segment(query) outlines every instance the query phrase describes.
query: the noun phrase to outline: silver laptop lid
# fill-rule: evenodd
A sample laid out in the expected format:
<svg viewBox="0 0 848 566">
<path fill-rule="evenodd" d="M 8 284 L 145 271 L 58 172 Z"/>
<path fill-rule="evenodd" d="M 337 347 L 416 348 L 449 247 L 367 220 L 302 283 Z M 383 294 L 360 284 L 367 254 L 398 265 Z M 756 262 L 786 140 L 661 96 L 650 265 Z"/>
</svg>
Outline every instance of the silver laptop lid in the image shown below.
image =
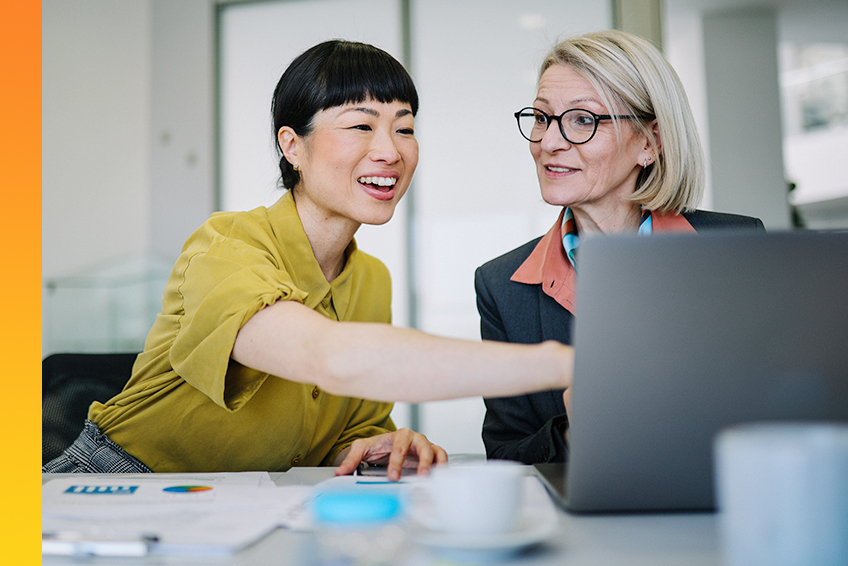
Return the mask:
<svg viewBox="0 0 848 566">
<path fill-rule="evenodd" d="M 628 511 L 710 509 L 714 507 L 712 472 L 712 438 L 717 431 L 733 423 L 761 420 L 848 420 L 848 233 L 725 233 L 600 237 L 581 242 L 575 336 L 576 362 L 566 486 L 568 508 L 575 511 Z"/>
</svg>

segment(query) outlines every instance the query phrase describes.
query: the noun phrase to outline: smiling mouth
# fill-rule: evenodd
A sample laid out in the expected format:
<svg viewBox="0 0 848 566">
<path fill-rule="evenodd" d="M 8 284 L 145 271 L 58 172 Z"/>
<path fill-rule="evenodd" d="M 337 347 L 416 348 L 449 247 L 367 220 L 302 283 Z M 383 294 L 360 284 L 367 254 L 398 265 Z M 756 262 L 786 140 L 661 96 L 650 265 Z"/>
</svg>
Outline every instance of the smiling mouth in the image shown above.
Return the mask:
<svg viewBox="0 0 848 566">
<path fill-rule="evenodd" d="M 361 177 L 356 180 L 361 184 L 369 185 L 378 190 L 385 191 L 390 190 L 397 182 L 397 178 L 391 177 L 382 177 L 371 176 L 367 177 Z"/>
<path fill-rule="evenodd" d="M 577 171 L 577 169 L 568 168 L 564 167 L 548 166 L 544 167 L 549 171 L 557 173 L 563 173 L 568 172 Z"/>
</svg>

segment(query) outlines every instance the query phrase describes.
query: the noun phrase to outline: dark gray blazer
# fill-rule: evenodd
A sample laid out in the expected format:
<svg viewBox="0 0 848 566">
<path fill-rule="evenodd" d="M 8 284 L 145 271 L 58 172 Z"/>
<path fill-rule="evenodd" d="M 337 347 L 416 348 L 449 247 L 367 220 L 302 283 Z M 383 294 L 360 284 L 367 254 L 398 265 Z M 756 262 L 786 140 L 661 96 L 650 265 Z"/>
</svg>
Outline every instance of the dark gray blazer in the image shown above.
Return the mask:
<svg viewBox="0 0 848 566">
<path fill-rule="evenodd" d="M 571 343 L 574 316 L 541 290 L 541 285 L 531 285 L 509 281 L 512 275 L 531 253 L 541 238 L 537 238 L 479 267 L 475 274 L 478 312 L 481 318 L 481 335 L 482 339 L 518 343 L 537 343 L 551 339 L 567 344 Z M 567 460 L 567 447 L 563 439 L 563 434 L 568 425 L 563 399 L 563 389 L 511 397 L 484 399 L 487 408 L 482 434 L 488 458 L 507 459 L 526 463 L 561 462 Z M 713 229 L 765 230 L 762 223 L 758 218 L 703 211 L 683 214 L 697 232 Z"/>
</svg>

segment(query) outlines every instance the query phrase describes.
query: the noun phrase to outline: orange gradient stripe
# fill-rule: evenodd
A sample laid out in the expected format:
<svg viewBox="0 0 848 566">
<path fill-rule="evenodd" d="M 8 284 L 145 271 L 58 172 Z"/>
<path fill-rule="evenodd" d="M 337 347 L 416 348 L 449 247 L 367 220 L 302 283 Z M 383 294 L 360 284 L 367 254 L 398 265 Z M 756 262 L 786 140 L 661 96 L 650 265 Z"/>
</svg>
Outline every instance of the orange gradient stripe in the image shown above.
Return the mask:
<svg viewBox="0 0 848 566">
<path fill-rule="evenodd" d="M 39 403 L 41 386 L 41 108 L 41 2 L 37 0 L 4 1 L 0 22 L 0 80 L 2 84 L 0 91 L 0 186 L 2 190 L 2 228 L 0 292 L 2 313 L 1 336 L 4 407 L 4 443 L 1 462 L 3 511 L 0 515 L 3 562 L 7 564 L 41 564 L 40 545 L 37 538 L 40 525 L 40 448 L 41 424 Z"/>
</svg>

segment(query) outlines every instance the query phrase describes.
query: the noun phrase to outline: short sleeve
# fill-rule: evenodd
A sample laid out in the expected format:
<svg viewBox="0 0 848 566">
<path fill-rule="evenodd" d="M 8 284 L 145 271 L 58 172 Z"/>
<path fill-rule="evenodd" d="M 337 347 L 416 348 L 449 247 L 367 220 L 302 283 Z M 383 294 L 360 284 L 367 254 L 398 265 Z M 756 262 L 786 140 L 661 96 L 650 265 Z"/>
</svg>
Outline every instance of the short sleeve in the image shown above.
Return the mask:
<svg viewBox="0 0 848 566">
<path fill-rule="evenodd" d="M 307 294 L 296 287 L 271 246 L 265 246 L 260 242 L 216 234 L 205 238 L 202 229 L 188 243 L 181 259 L 183 276 L 176 290 L 177 300 L 182 302 L 177 333 L 170 352 L 171 366 L 188 383 L 205 394 L 218 405 L 232 411 L 238 410 L 259 388 L 268 376 L 239 364 L 230 358 L 235 339 L 240 329 L 256 312 L 280 300 L 305 301 Z M 210 243 L 208 247 L 196 244 L 204 239 Z"/>
</svg>

